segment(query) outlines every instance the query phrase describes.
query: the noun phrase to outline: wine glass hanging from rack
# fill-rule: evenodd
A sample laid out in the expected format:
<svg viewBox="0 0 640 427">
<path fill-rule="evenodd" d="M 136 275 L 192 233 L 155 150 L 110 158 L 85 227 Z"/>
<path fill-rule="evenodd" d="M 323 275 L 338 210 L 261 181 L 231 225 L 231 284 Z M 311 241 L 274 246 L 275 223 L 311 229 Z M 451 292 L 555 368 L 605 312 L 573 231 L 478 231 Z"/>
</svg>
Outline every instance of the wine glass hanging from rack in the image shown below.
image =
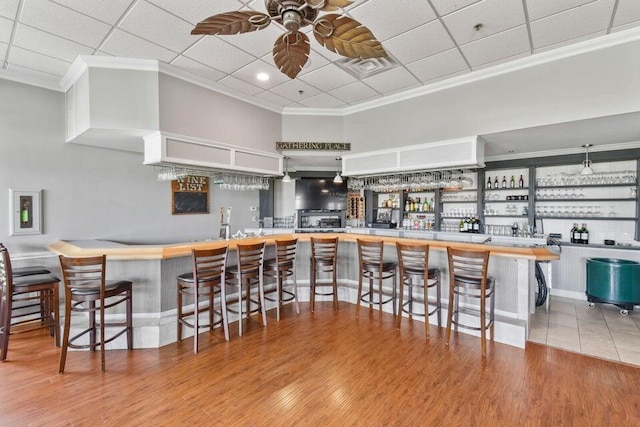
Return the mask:
<svg viewBox="0 0 640 427">
<path fill-rule="evenodd" d="M 191 167 L 170 165 L 171 166 L 162 166 L 158 168 L 158 181 L 170 181 L 180 179 L 189 176 L 196 176 L 211 177 L 211 184 L 217 184 L 220 188 L 225 190 L 244 191 L 269 190 L 269 178 L 264 176 L 237 174 L 214 170 Z"/>
<path fill-rule="evenodd" d="M 377 176 L 358 178 L 349 178 L 347 187 L 351 190 L 370 190 L 381 193 L 402 191 L 415 192 L 434 190 L 438 189 L 459 190 L 473 187 L 473 178 L 470 176 L 471 170 L 448 170 L 442 171 L 417 172 L 408 174 L 403 174 L 383 176 Z"/>
</svg>

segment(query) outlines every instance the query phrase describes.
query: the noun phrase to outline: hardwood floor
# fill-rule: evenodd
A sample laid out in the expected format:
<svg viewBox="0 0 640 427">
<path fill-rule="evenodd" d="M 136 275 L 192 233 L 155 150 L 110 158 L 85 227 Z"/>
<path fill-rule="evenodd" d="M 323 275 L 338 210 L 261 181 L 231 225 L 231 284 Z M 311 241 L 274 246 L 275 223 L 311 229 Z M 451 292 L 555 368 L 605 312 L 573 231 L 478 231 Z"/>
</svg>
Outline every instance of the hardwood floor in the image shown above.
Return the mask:
<svg viewBox="0 0 640 427">
<path fill-rule="evenodd" d="M 333 311 L 330 302 L 318 304 L 313 315 L 303 303 L 299 317 L 289 304 L 278 324 L 271 310 L 268 327 L 263 329 L 254 316 L 241 339 L 232 327 L 232 341 L 225 343 L 220 330 L 201 334 L 199 354 L 192 354 L 192 338 L 160 349 L 107 351 L 107 373 L 101 373 L 99 353 L 69 352 L 65 375 L 57 374 L 59 351 L 44 330 L 11 336 L 8 361 L 0 364 L 0 425 L 94 426 L 99 425 L 196 425 L 338 425 L 342 426 L 493 425 L 609 425 L 620 423 L 640 426 L 640 369 L 529 343 L 527 351 L 499 344 L 489 344 L 487 360 L 481 359 L 479 339 L 462 334 L 453 335 L 451 349 L 444 346 L 444 330 L 432 326 L 430 340 L 426 342 L 423 322 L 403 322 L 401 332 L 396 329 L 391 314 L 379 321 L 376 310 L 368 316 L 366 308 L 356 320 L 353 306 L 342 302 L 338 313 Z"/>
</svg>

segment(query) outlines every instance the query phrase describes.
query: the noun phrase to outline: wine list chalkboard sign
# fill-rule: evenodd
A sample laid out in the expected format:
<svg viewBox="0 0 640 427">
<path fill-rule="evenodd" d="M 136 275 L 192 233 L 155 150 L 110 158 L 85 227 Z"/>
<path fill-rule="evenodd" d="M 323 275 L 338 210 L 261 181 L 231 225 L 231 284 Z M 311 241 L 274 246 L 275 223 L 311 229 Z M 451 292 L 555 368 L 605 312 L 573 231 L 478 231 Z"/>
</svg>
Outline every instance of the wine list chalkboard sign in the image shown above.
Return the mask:
<svg viewBox="0 0 640 427">
<path fill-rule="evenodd" d="M 208 177 L 192 176 L 186 176 L 172 181 L 172 214 L 176 215 L 185 214 L 209 214 L 209 197 Z"/>
</svg>

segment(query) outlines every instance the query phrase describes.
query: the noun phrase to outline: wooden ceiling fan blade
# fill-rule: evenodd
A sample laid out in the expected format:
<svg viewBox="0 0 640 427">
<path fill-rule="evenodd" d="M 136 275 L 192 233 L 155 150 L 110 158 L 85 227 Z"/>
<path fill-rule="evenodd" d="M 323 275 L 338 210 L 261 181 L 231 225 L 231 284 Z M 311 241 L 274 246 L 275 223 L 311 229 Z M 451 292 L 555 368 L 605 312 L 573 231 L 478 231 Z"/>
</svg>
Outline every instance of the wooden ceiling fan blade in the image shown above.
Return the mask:
<svg viewBox="0 0 640 427">
<path fill-rule="evenodd" d="M 322 17 L 315 21 L 313 30 L 316 40 L 327 49 L 346 57 L 363 59 L 388 56 L 382 45 L 368 28 L 352 18 L 335 14 L 329 14 Z"/>
<path fill-rule="evenodd" d="M 278 38 L 274 44 L 273 53 L 274 62 L 281 72 L 293 79 L 297 76 L 308 60 L 310 49 L 309 38 L 303 33 L 298 32 L 286 34 Z"/>
<path fill-rule="evenodd" d="M 305 0 L 306 4 L 315 9 L 318 9 L 322 11 L 334 11 L 348 6 L 352 4 L 354 0 Z"/>
<path fill-rule="evenodd" d="M 241 33 L 245 33 L 263 29 L 267 27 L 271 21 L 269 16 L 260 12 L 250 11 L 235 11 L 220 14 L 209 17 L 197 24 L 195 28 L 190 33 L 194 35 L 202 34 L 211 35 L 229 35 Z"/>
</svg>

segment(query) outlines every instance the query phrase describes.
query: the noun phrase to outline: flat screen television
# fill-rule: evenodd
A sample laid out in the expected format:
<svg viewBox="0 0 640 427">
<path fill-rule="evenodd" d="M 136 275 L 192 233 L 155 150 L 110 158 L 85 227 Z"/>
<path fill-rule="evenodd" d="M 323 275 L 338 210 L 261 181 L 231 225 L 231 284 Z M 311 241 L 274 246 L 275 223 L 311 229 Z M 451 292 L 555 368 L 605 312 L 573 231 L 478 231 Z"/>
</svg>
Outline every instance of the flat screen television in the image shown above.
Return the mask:
<svg viewBox="0 0 640 427">
<path fill-rule="evenodd" d="M 334 183 L 331 178 L 322 179 L 308 178 L 303 178 L 295 181 L 295 208 L 307 210 L 347 210 L 347 196 L 348 192 L 346 182 L 339 184 Z"/>
</svg>

